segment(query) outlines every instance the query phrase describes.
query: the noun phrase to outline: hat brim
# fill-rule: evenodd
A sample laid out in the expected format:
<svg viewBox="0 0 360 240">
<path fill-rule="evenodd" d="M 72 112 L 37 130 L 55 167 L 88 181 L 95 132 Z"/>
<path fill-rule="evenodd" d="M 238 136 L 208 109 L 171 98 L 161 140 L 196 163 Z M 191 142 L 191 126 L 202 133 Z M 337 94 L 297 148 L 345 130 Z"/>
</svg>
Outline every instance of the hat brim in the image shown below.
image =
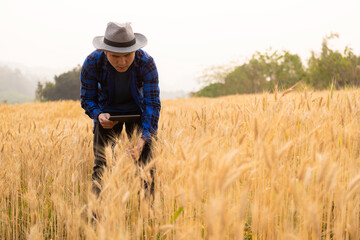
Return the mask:
<svg viewBox="0 0 360 240">
<path fill-rule="evenodd" d="M 98 36 L 93 39 L 93 45 L 96 49 L 119 53 L 125 53 L 134 52 L 143 47 L 147 44 L 147 38 L 143 35 L 139 33 L 134 33 L 136 41 L 137 42 L 133 45 L 128 47 L 115 47 L 108 45 L 104 43 L 104 36 Z"/>
</svg>

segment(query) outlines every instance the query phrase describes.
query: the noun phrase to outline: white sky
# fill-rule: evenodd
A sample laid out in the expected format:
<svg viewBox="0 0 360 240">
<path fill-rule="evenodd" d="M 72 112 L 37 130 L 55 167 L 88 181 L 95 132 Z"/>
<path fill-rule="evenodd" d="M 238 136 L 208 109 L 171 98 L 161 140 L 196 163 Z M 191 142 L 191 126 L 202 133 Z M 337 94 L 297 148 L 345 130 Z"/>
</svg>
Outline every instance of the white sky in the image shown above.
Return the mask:
<svg viewBox="0 0 360 240">
<path fill-rule="evenodd" d="M 207 66 L 227 64 L 232 61 L 246 62 L 256 51 L 263 52 L 270 47 L 274 50 L 287 50 L 300 55 L 305 62 L 312 51 L 320 52 L 323 37 L 333 32 L 340 34 L 340 39 L 329 42 L 331 47 L 341 50 L 346 46 L 352 47 L 356 55 L 360 55 L 360 0 L 257 0 L 253 1 L 231 0 L 183 0 L 179 1 L 163 0 L 71 0 L 52 1 L 48 0 L 0 0 L 0 62 L 16 62 L 33 68 L 40 67 L 53 69 L 54 75 L 70 70 L 78 64 L 82 64 L 87 55 L 94 50 L 91 39 L 96 36 L 103 35 L 108 21 L 124 22 L 131 21 L 134 32 L 143 33 L 148 39 L 148 45 L 143 49 L 154 57 L 158 67 L 161 89 L 169 91 L 176 90 L 194 91 L 199 88 L 196 78 Z"/>
</svg>

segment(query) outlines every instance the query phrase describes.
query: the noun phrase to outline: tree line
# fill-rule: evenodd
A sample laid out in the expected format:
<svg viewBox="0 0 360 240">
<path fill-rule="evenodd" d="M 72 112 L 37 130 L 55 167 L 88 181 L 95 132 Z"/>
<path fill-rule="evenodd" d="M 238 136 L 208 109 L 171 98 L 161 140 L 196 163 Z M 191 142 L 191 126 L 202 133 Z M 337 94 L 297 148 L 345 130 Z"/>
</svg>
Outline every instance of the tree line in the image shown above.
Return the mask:
<svg viewBox="0 0 360 240">
<path fill-rule="evenodd" d="M 320 90 L 328 88 L 331 84 L 335 89 L 340 89 L 346 87 L 359 87 L 360 83 L 360 57 L 355 55 L 350 47 L 346 47 L 343 53 L 333 50 L 328 47 L 328 41 L 339 36 L 337 34 L 332 34 L 323 38 L 321 53 L 318 57 L 313 51 L 306 68 L 297 54 L 292 54 L 288 51 L 279 52 L 277 51 L 269 51 L 265 53 L 256 52 L 248 62 L 236 67 L 230 71 L 221 67 L 215 68 L 211 73 L 205 72 L 199 80 L 207 85 L 196 92 L 192 93 L 192 96 L 207 97 L 215 97 L 236 94 L 247 94 L 263 92 L 265 91 L 272 92 L 276 87 L 281 90 L 290 88 L 296 84 L 300 84 L 315 90 Z"/>
<path fill-rule="evenodd" d="M 322 90 L 327 88 L 331 85 L 336 89 L 340 89 L 346 87 L 359 87 L 360 83 L 360 56 L 356 56 L 350 48 L 346 47 L 342 53 L 328 48 L 328 41 L 339 36 L 336 34 L 332 34 L 323 38 L 321 54 L 317 55 L 313 51 L 306 68 L 297 54 L 293 54 L 288 51 L 269 51 L 264 53 L 256 52 L 248 62 L 234 68 L 229 68 L 229 66 L 219 66 L 214 69 L 206 69 L 200 80 L 206 86 L 198 91 L 191 94 L 192 96 L 203 97 L 215 97 L 236 94 L 249 94 L 262 92 L 266 91 L 271 92 L 276 88 L 280 90 L 287 89 L 297 84 L 317 90 Z M 81 67 L 79 64 L 77 67 L 54 78 L 55 82 L 38 83 L 35 95 L 37 100 L 44 101 L 67 100 L 80 100 L 80 77 Z"/>
</svg>

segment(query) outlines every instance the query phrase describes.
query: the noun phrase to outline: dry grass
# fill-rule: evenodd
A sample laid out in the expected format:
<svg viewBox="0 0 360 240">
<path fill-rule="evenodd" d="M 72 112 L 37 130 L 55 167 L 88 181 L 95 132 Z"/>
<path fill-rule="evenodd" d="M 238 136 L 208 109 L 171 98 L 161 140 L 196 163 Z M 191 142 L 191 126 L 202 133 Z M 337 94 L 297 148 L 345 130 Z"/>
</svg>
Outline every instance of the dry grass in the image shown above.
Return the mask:
<svg viewBox="0 0 360 240">
<path fill-rule="evenodd" d="M 159 138 L 154 150 L 154 162 L 156 166 L 156 185 L 154 202 L 144 197 L 143 191 L 138 195 L 140 184 L 139 177 L 148 177 L 148 168 L 139 171 L 123 151 L 130 144 L 123 134 L 120 138 L 114 158 L 108 155 L 108 162 L 111 167 L 104 177 L 104 188 L 100 199 L 95 199 L 91 193 L 91 175 L 93 163 L 92 142 L 92 121 L 86 117 L 78 102 L 67 101 L 52 103 L 37 103 L 14 106 L 0 104 L 0 239 L 336 239 L 360 239 L 360 104 L 360 90 L 348 90 L 333 93 L 332 98 L 329 92 L 297 92 L 279 93 L 276 98 L 270 94 L 225 97 L 217 99 L 189 99 L 164 101 L 159 126 Z M 95 228 L 90 221 L 92 211 L 98 212 L 100 219 Z"/>
</svg>

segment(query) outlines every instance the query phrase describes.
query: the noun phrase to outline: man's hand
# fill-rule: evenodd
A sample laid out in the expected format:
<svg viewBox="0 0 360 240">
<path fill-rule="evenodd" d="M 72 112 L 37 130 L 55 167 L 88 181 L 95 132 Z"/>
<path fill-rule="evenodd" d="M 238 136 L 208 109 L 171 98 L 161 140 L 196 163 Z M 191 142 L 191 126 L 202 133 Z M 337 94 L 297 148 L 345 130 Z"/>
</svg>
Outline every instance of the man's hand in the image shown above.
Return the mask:
<svg viewBox="0 0 360 240">
<path fill-rule="evenodd" d="M 135 161 L 137 161 L 139 158 L 142 152 L 144 146 L 146 142 L 144 139 L 140 138 L 139 142 L 138 143 L 135 147 L 136 148 L 127 148 L 126 151 L 129 156 Z"/>
<path fill-rule="evenodd" d="M 111 129 L 119 122 L 117 121 L 113 121 L 109 120 L 110 116 L 110 114 L 108 113 L 101 113 L 100 115 L 99 113 L 98 119 L 101 125 L 104 129 Z"/>
</svg>

